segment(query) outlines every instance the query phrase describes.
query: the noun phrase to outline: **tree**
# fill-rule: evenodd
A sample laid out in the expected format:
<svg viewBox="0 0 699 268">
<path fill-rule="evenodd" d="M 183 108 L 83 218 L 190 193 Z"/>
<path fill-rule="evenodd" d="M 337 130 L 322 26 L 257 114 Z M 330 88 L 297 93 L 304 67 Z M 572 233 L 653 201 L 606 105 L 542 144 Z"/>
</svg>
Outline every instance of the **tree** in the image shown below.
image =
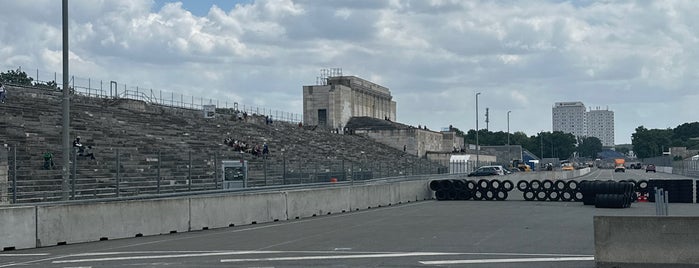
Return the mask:
<svg viewBox="0 0 699 268">
<path fill-rule="evenodd" d="M 25 72 L 19 70 L 19 69 L 17 70 L 10 70 L 6 72 L 0 72 L 0 81 L 4 81 L 2 82 L 7 83 L 18 85 L 20 85 L 31 86 L 32 84 L 33 78 L 29 77 L 28 76 Z"/>
<path fill-rule="evenodd" d="M 646 158 L 658 156 L 661 156 L 664 150 L 668 149 L 671 145 L 673 130 L 671 129 L 647 129 L 642 126 L 638 126 L 632 136 L 632 141 L 633 149 L 638 158 Z"/>
<path fill-rule="evenodd" d="M 581 157 L 597 158 L 597 153 L 602 151 L 603 146 L 599 138 L 595 137 L 585 137 L 580 140 L 577 147 L 577 151 Z"/>
</svg>

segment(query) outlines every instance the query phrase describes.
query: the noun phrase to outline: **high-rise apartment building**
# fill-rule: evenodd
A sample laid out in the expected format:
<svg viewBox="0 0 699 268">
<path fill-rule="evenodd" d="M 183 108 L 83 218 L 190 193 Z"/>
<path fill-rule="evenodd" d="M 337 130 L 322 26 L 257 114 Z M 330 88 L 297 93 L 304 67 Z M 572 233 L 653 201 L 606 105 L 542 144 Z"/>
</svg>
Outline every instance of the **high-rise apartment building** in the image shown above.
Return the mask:
<svg viewBox="0 0 699 268">
<path fill-rule="evenodd" d="M 614 140 L 614 112 L 609 110 L 603 110 L 599 109 L 591 110 L 586 113 L 587 119 L 588 136 L 597 137 L 601 141 L 603 146 L 610 147 L 615 145 Z"/>
<path fill-rule="evenodd" d="M 587 111 L 585 105 L 581 102 L 556 102 L 552 110 L 552 127 L 553 131 L 561 131 L 566 133 L 570 133 L 579 138 L 588 137 L 595 137 L 601 140 L 603 146 L 608 147 L 614 146 L 614 112 L 609 110 L 602 110 L 598 108 L 594 110 Z"/>
<path fill-rule="evenodd" d="M 560 131 L 566 133 L 570 133 L 577 137 L 582 137 L 587 136 L 586 117 L 585 118 L 586 108 L 582 102 L 556 102 L 552 110 L 552 115 L 553 131 Z"/>
</svg>

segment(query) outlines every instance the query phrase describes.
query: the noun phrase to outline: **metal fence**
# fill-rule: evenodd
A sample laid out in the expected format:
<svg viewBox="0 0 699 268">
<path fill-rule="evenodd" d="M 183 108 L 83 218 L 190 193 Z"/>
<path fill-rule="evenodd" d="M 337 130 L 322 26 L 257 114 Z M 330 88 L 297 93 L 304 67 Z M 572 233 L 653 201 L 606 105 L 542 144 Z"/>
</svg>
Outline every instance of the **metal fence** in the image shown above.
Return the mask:
<svg viewBox="0 0 699 268">
<path fill-rule="evenodd" d="M 284 185 L 361 181 L 380 178 L 447 173 L 446 167 L 420 160 L 418 164 L 397 166 L 393 164 L 371 161 L 355 162 L 339 160 L 308 162 L 287 159 L 283 156 L 274 160 L 233 152 L 218 152 L 207 154 L 188 152 L 165 151 L 148 153 L 138 152 L 132 148 L 112 149 L 102 152 L 93 160 L 73 152 L 71 156 L 70 177 L 64 186 L 60 156 L 53 158 L 53 163 L 44 160 L 38 155 L 25 152 L 24 148 L 9 147 L 0 158 L 5 160 L 0 162 L 0 183 L 4 191 L 0 192 L 0 203 L 16 203 L 45 202 L 65 200 L 81 200 L 204 191 L 220 190 L 224 188 L 221 164 L 223 160 L 247 161 L 248 165 L 247 187 L 279 186 Z M 2 174 L 3 161 L 7 171 L 4 184 Z"/>
<path fill-rule="evenodd" d="M 673 174 L 683 175 L 683 176 L 699 178 L 699 160 L 684 160 L 682 161 L 674 161 L 672 164 L 673 170 L 672 168 Z"/>
<path fill-rule="evenodd" d="M 301 122 L 303 118 L 300 114 L 282 111 L 269 108 L 251 105 L 240 104 L 234 101 L 222 100 L 215 98 L 198 97 L 160 90 L 123 84 L 116 81 L 101 80 L 71 76 L 69 83 L 72 89 L 74 94 L 91 97 L 100 98 L 119 98 L 137 100 L 160 105 L 179 108 L 198 110 L 203 110 L 203 105 L 214 105 L 218 108 L 232 109 L 251 114 L 257 114 L 271 117 L 276 121 L 281 121 L 295 123 Z M 28 77 L 32 78 L 35 85 L 50 90 L 59 90 L 63 85 L 62 74 L 57 72 L 42 72 L 38 69 L 30 69 L 19 67 L 16 71 L 22 71 L 26 73 Z M 56 87 L 50 87 L 45 85 L 56 82 Z M 5 72 L 5 70 L 14 70 L 14 68 L 8 68 L 0 71 Z"/>
</svg>

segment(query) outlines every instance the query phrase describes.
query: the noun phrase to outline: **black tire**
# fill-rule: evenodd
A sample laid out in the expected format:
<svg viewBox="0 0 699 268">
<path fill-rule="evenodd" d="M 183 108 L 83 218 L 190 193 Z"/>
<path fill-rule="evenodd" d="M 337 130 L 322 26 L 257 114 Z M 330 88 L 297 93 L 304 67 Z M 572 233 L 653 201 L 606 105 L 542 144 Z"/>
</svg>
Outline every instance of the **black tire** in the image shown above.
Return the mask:
<svg viewBox="0 0 699 268">
<path fill-rule="evenodd" d="M 494 191 L 500 190 L 502 186 L 502 182 L 501 181 L 497 179 L 494 179 L 489 182 L 489 190 Z"/>
<path fill-rule="evenodd" d="M 637 187 L 639 191 L 643 192 L 647 192 L 648 188 L 648 181 L 646 180 L 639 180 L 637 184 Z"/>
<path fill-rule="evenodd" d="M 530 189 L 530 183 L 525 180 L 521 180 L 517 182 L 517 189 L 523 192 L 524 192 Z"/>
<path fill-rule="evenodd" d="M 450 200 L 459 200 L 457 199 L 458 195 L 457 196 L 458 191 L 454 189 L 450 189 L 452 190 L 448 190 L 449 201 Z"/>
<path fill-rule="evenodd" d="M 565 181 L 561 180 L 556 180 L 553 185 L 553 189 L 557 191 L 562 191 L 566 190 L 567 183 Z"/>
<path fill-rule="evenodd" d="M 566 189 L 568 190 L 575 191 L 579 191 L 579 186 L 578 182 L 574 180 L 571 180 L 566 183 Z"/>
<path fill-rule="evenodd" d="M 459 179 L 454 179 L 456 180 L 452 180 L 452 184 L 454 189 L 457 190 L 464 190 L 465 188 L 465 183 L 464 181 Z"/>
<path fill-rule="evenodd" d="M 494 200 L 495 196 L 495 191 L 493 190 L 486 190 L 484 193 L 484 200 L 489 201 L 490 201 Z"/>
<path fill-rule="evenodd" d="M 484 200 L 484 192 L 480 190 L 477 190 L 473 192 L 472 199 L 477 201 Z"/>
<path fill-rule="evenodd" d="M 439 191 L 441 188 L 441 184 L 439 180 L 431 180 L 429 184 L 429 188 L 433 191 Z"/>
<path fill-rule="evenodd" d="M 512 191 L 514 189 L 514 185 L 512 181 L 508 180 L 504 180 L 502 183 L 502 190 L 506 191 L 507 192 Z"/>
<path fill-rule="evenodd" d="M 448 191 L 444 190 L 437 190 L 435 194 L 437 200 L 441 201 L 446 200 L 448 200 L 449 196 Z"/>
<path fill-rule="evenodd" d="M 529 189 L 531 189 L 533 191 L 538 191 L 542 190 L 541 181 L 534 179 L 536 180 L 531 180 L 529 183 Z"/>
<path fill-rule="evenodd" d="M 526 201 L 534 201 L 536 197 L 536 193 L 532 191 L 523 191 L 523 199 Z"/>
<path fill-rule="evenodd" d="M 535 192 L 536 196 L 536 200 L 539 201 L 546 201 L 548 197 L 548 195 L 546 191 L 537 191 Z"/>
<path fill-rule="evenodd" d="M 553 185 L 554 185 L 553 181 L 549 180 L 550 179 L 546 179 L 542 181 L 542 185 L 541 185 L 544 191 L 552 191 L 554 190 Z"/>
<path fill-rule="evenodd" d="M 572 191 L 568 190 L 560 192 L 560 200 L 562 201 L 569 202 L 574 200 L 574 194 Z"/>
<path fill-rule="evenodd" d="M 495 198 L 493 198 L 497 201 L 505 201 L 508 197 L 508 192 L 503 190 L 495 192 Z"/>
<path fill-rule="evenodd" d="M 573 192 L 573 201 L 576 202 L 582 202 L 583 200 L 583 194 L 580 192 Z"/>
<path fill-rule="evenodd" d="M 443 190 L 449 190 L 453 189 L 453 185 L 451 180 L 446 179 L 444 180 L 440 180 L 440 189 Z"/>
<path fill-rule="evenodd" d="M 466 189 L 473 193 L 473 192 L 477 190 L 477 183 L 475 181 L 471 180 L 467 180 L 466 183 Z"/>
<path fill-rule="evenodd" d="M 457 194 L 457 200 L 469 200 L 471 197 L 471 192 L 470 192 L 466 190 L 462 189 L 460 190 L 456 190 Z"/>
<path fill-rule="evenodd" d="M 553 191 L 548 192 L 547 196 L 548 200 L 553 201 L 558 201 L 560 200 L 560 196 L 558 191 L 553 190 Z"/>
<path fill-rule="evenodd" d="M 477 183 L 477 190 L 487 190 L 490 184 L 488 180 L 484 179 L 479 179 Z"/>
</svg>

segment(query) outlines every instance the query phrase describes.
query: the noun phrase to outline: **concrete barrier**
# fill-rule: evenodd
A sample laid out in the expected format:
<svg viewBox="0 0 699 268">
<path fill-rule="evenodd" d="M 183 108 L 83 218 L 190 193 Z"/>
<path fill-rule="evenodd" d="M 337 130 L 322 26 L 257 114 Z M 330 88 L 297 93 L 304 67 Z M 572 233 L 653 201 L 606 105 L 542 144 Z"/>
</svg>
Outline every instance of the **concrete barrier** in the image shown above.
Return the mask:
<svg viewBox="0 0 699 268">
<path fill-rule="evenodd" d="M 420 201 L 428 199 L 432 199 L 434 193 L 429 189 L 428 182 L 424 181 L 406 181 L 397 183 L 398 191 L 398 202 L 401 203 Z"/>
<path fill-rule="evenodd" d="M 38 226 L 36 236 L 36 246 L 48 246 L 66 243 L 97 241 L 105 238 L 110 239 L 134 237 L 138 235 L 152 235 L 189 231 L 189 198 L 172 199 L 166 199 L 89 203 L 51 205 L 37 207 L 37 218 Z"/>
<path fill-rule="evenodd" d="M 315 189 L 294 190 L 286 192 L 286 206 L 287 214 L 289 219 L 302 218 L 350 211 L 350 186 L 345 187 L 339 187 Z"/>
<path fill-rule="evenodd" d="M 257 223 L 269 222 L 277 220 L 286 220 L 286 198 L 283 192 L 275 192 L 271 193 L 256 193 L 194 197 L 190 198 L 191 202 L 190 222 L 192 230 L 201 230 L 207 228 L 217 228 Z"/>
<path fill-rule="evenodd" d="M 699 267 L 699 228 L 699 217 L 637 216 L 594 216 L 594 225 L 595 260 L 598 267 L 616 267 L 620 268 L 629 267 L 669 267 Z"/>
<path fill-rule="evenodd" d="M 36 247 L 36 207 L 8 207 L 6 208 L 0 208 L 0 250 L 11 249 L 23 249 Z"/>
<path fill-rule="evenodd" d="M 369 185 L 360 185 L 351 187 L 350 206 L 351 210 L 359 210 L 378 207 L 381 206 L 387 206 L 398 203 L 399 192 L 397 184 L 373 184 Z M 427 187 L 427 181 L 423 181 L 425 187 Z"/>
</svg>

